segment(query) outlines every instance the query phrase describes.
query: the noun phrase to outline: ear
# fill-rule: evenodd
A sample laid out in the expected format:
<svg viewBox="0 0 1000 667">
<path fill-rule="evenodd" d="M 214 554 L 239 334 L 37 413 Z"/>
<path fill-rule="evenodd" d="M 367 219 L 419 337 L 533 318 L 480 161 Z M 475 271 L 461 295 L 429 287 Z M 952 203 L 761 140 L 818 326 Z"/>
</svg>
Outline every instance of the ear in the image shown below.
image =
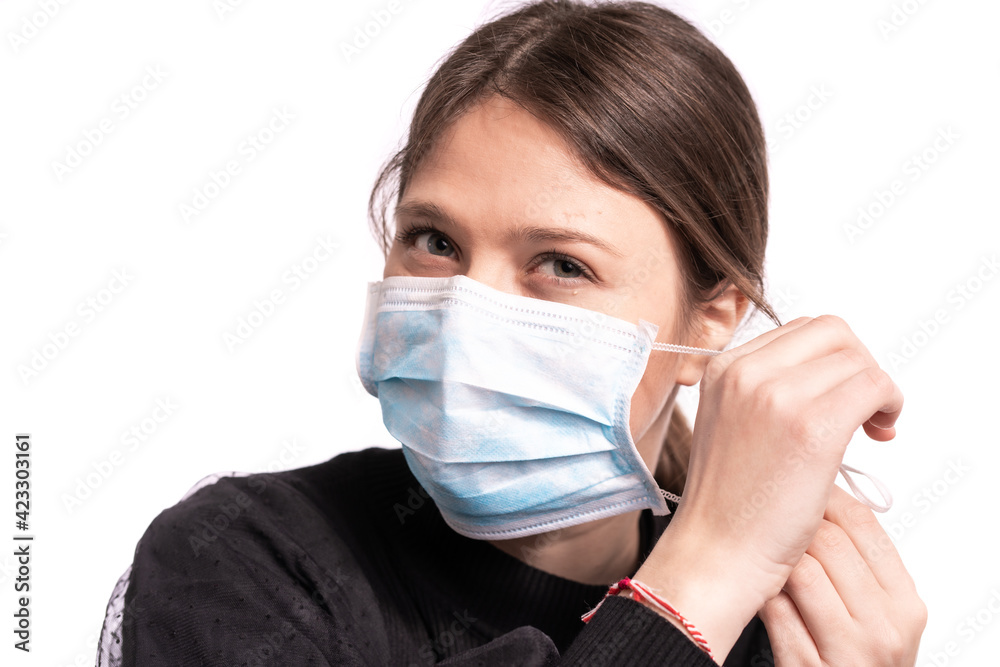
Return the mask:
<svg viewBox="0 0 1000 667">
<path fill-rule="evenodd" d="M 715 298 L 699 306 L 694 321 L 687 345 L 710 349 L 720 350 L 730 342 L 749 305 L 749 299 L 733 285 L 729 285 Z M 690 387 L 700 381 L 711 357 L 707 355 L 682 354 L 676 382 Z"/>
</svg>

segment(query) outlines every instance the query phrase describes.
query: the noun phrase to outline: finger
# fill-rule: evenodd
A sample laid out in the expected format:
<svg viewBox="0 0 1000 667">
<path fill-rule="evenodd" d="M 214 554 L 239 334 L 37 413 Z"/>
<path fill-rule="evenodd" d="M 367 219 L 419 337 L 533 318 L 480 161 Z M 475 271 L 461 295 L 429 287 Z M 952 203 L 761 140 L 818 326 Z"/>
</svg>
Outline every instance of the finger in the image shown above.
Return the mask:
<svg viewBox="0 0 1000 667">
<path fill-rule="evenodd" d="M 827 521 L 837 525 L 851 541 L 860 557 L 864 559 L 867 568 L 883 590 L 891 597 L 916 594 L 915 583 L 903 564 L 900 556 L 888 534 L 880 524 L 872 511 L 835 485 L 832 490 L 824 516 Z"/>
<path fill-rule="evenodd" d="M 819 664 L 819 653 L 814 640 L 795 604 L 787 593 L 780 591 L 778 595 L 767 601 L 758 614 L 765 627 L 775 660 L 775 667 L 783 665 L 802 665 Z"/>
<path fill-rule="evenodd" d="M 800 317 L 785 324 L 777 328 L 762 334 L 745 343 L 724 352 L 725 358 L 730 360 L 730 362 L 757 350 L 778 338 L 803 326 L 813 319 L 809 317 Z"/>
<path fill-rule="evenodd" d="M 869 438 L 881 442 L 892 440 L 896 435 L 896 430 L 894 426 L 879 426 L 874 422 L 884 422 L 887 418 L 884 413 L 876 412 L 869 420 L 862 424 L 864 431 Z"/>
<path fill-rule="evenodd" d="M 759 363 L 762 368 L 789 368 L 839 352 L 844 352 L 841 356 L 854 362 L 874 366 L 878 365 L 867 349 L 862 345 L 845 321 L 835 316 L 825 315 L 813 319 L 799 327 L 786 333 L 772 344 L 760 348 L 754 356 L 754 362 Z"/>
<path fill-rule="evenodd" d="M 836 645 L 839 639 L 847 635 L 854 622 L 843 601 L 840 597 L 825 570 L 822 563 L 808 553 L 804 553 L 801 559 L 792 571 L 783 588 L 795 605 L 814 641 L 820 655 L 832 655 L 844 647 Z"/>
<path fill-rule="evenodd" d="M 865 426 L 865 433 L 874 439 L 882 441 L 891 439 L 896 435 L 893 427 L 901 412 L 903 401 L 902 391 L 883 370 L 877 367 L 866 367 L 819 398 L 816 404 L 821 414 L 832 415 L 842 415 L 847 424 L 861 424 Z M 869 430 L 869 421 L 877 421 L 879 427 Z M 846 424 L 838 424 L 839 428 Z"/>
<path fill-rule="evenodd" d="M 726 353 L 728 365 L 754 351 L 754 365 L 762 369 L 788 368 L 832 354 L 837 358 L 856 363 L 867 362 L 873 370 L 867 372 L 871 377 L 891 381 L 866 348 L 859 343 L 847 324 L 837 317 L 826 315 L 816 318 L 799 318 L 784 326 Z M 894 426 L 902 406 L 902 392 L 893 384 L 893 396 L 888 405 L 874 409 L 855 423 L 861 424 L 869 437 L 877 441 L 887 441 L 893 439 L 896 434 Z"/>
<path fill-rule="evenodd" d="M 841 350 L 783 369 L 778 375 L 780 382 L 797 396 L 804 399 L 820 396 L 846 381 L 869 366 L 862 356 L 847 350 Z"/>
<path fill-rule="evenodd" d="M 822 566 L 838 595 L 843 602 L 848 612 L 854 618 L 867 617 L 866 610 L 873 608 L 873 594 L 884 594 L 883 587 L 851 538 L 836 522 L 824 518 L 806 552 L 814 557 Z"/>
</svg>

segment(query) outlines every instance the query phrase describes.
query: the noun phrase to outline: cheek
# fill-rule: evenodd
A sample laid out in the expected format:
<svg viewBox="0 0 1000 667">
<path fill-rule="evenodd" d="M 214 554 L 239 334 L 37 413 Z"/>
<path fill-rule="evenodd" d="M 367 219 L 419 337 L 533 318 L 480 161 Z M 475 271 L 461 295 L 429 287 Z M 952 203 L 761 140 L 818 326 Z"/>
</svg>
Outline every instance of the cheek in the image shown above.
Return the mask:
<svg viewBox="0 0 1000 667">
<path fill-rule="evenodd" d="M 678 355 L 654 351 L 632 398 L 630 414 L 630 431 L 638 447 L 643 437 L 661 414 L 676 383 L 678 367 Z M 640 445 L 640 454 L 647 459 L 647 454 Z"/>
<path fill-rule="evenodd" d="M 384 267 L 383 274 L 383 278 L 401 275 L 404 275 L 403 261 L 402 257 L 405 250 L 401 247 L 399 243 L 394 241 L 389 250 Z"/>
</svg>

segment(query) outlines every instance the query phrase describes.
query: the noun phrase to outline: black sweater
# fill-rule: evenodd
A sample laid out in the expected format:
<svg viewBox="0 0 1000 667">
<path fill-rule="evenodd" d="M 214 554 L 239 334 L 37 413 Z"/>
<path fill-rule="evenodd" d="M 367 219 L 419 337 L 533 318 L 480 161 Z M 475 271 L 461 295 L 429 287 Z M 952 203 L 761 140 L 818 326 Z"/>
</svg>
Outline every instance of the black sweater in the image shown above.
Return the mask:
<svg viewBox="0 0 1000 667">
<path fill-rule="evenodd" d="M 618 665 L 671 665 L 710 666 L 714 664 L 682 631 L 643 605 L 622 597 L 609 598 L 587 625 L 579 617 L 600 601 L 608 586 L 581 584 L 541 571 L 483 541 L 466 538 L 450 529 L 410 472 L 400 450 L 369 449 L 340 455 L 324 463 L 290 471 L 223 477 L 195 491 L 157 517 L 139 541 L 131 568 L 123 576 L 110 600 L 97 665 L 151 666 L 240 665 Z M 764 625 L 755 617 L 742 634 L 724 664 L 758 667 L 773 664 Z M 644 559 L 673 515 L 657 517 L 645 509 L 640 524 Z"/>
</svg>

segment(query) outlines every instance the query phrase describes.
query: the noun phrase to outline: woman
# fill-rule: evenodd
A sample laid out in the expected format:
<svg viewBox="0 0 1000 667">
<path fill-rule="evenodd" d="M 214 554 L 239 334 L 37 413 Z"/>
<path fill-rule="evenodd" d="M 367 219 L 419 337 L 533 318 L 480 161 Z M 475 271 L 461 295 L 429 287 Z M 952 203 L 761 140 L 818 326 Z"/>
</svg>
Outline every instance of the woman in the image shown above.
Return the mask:
<svg viewBox="0 0 1000 667">
<path fill-rule="evenodd" d="M 277 473 L 223 478 L 193 491 L 151 523 L 110 604 L 98 664 L 202 664 L 651 664 L 696 665 L 913 664 L 926 614 L 912 581 L 870 510 L 832 484 L 847 444 L 860 425 L 873 440 L 892 439 L 903 396 L 844 322 L 834 317 L 800 318 L 720 355 L 751 305 L 775 319 L 763 296 L 762 268 L 767 228 L 767 174 L 763 132 L 752 99 L 730 61 L 690 24 L 654 4 L 551 2 L 529 4 L 478 29 L 438 68 L 419 101 L 406 144 L 377 178 L 369 210 L 387 256 L 383 281 L 372 284 L 357 360 L 362 383 L 381 401 L 385 423 L 404 449 L 354 451 L 318 465 Z M 694 433 L 673 408 L 678 386 L 702 383 Z"/>
</svg>

